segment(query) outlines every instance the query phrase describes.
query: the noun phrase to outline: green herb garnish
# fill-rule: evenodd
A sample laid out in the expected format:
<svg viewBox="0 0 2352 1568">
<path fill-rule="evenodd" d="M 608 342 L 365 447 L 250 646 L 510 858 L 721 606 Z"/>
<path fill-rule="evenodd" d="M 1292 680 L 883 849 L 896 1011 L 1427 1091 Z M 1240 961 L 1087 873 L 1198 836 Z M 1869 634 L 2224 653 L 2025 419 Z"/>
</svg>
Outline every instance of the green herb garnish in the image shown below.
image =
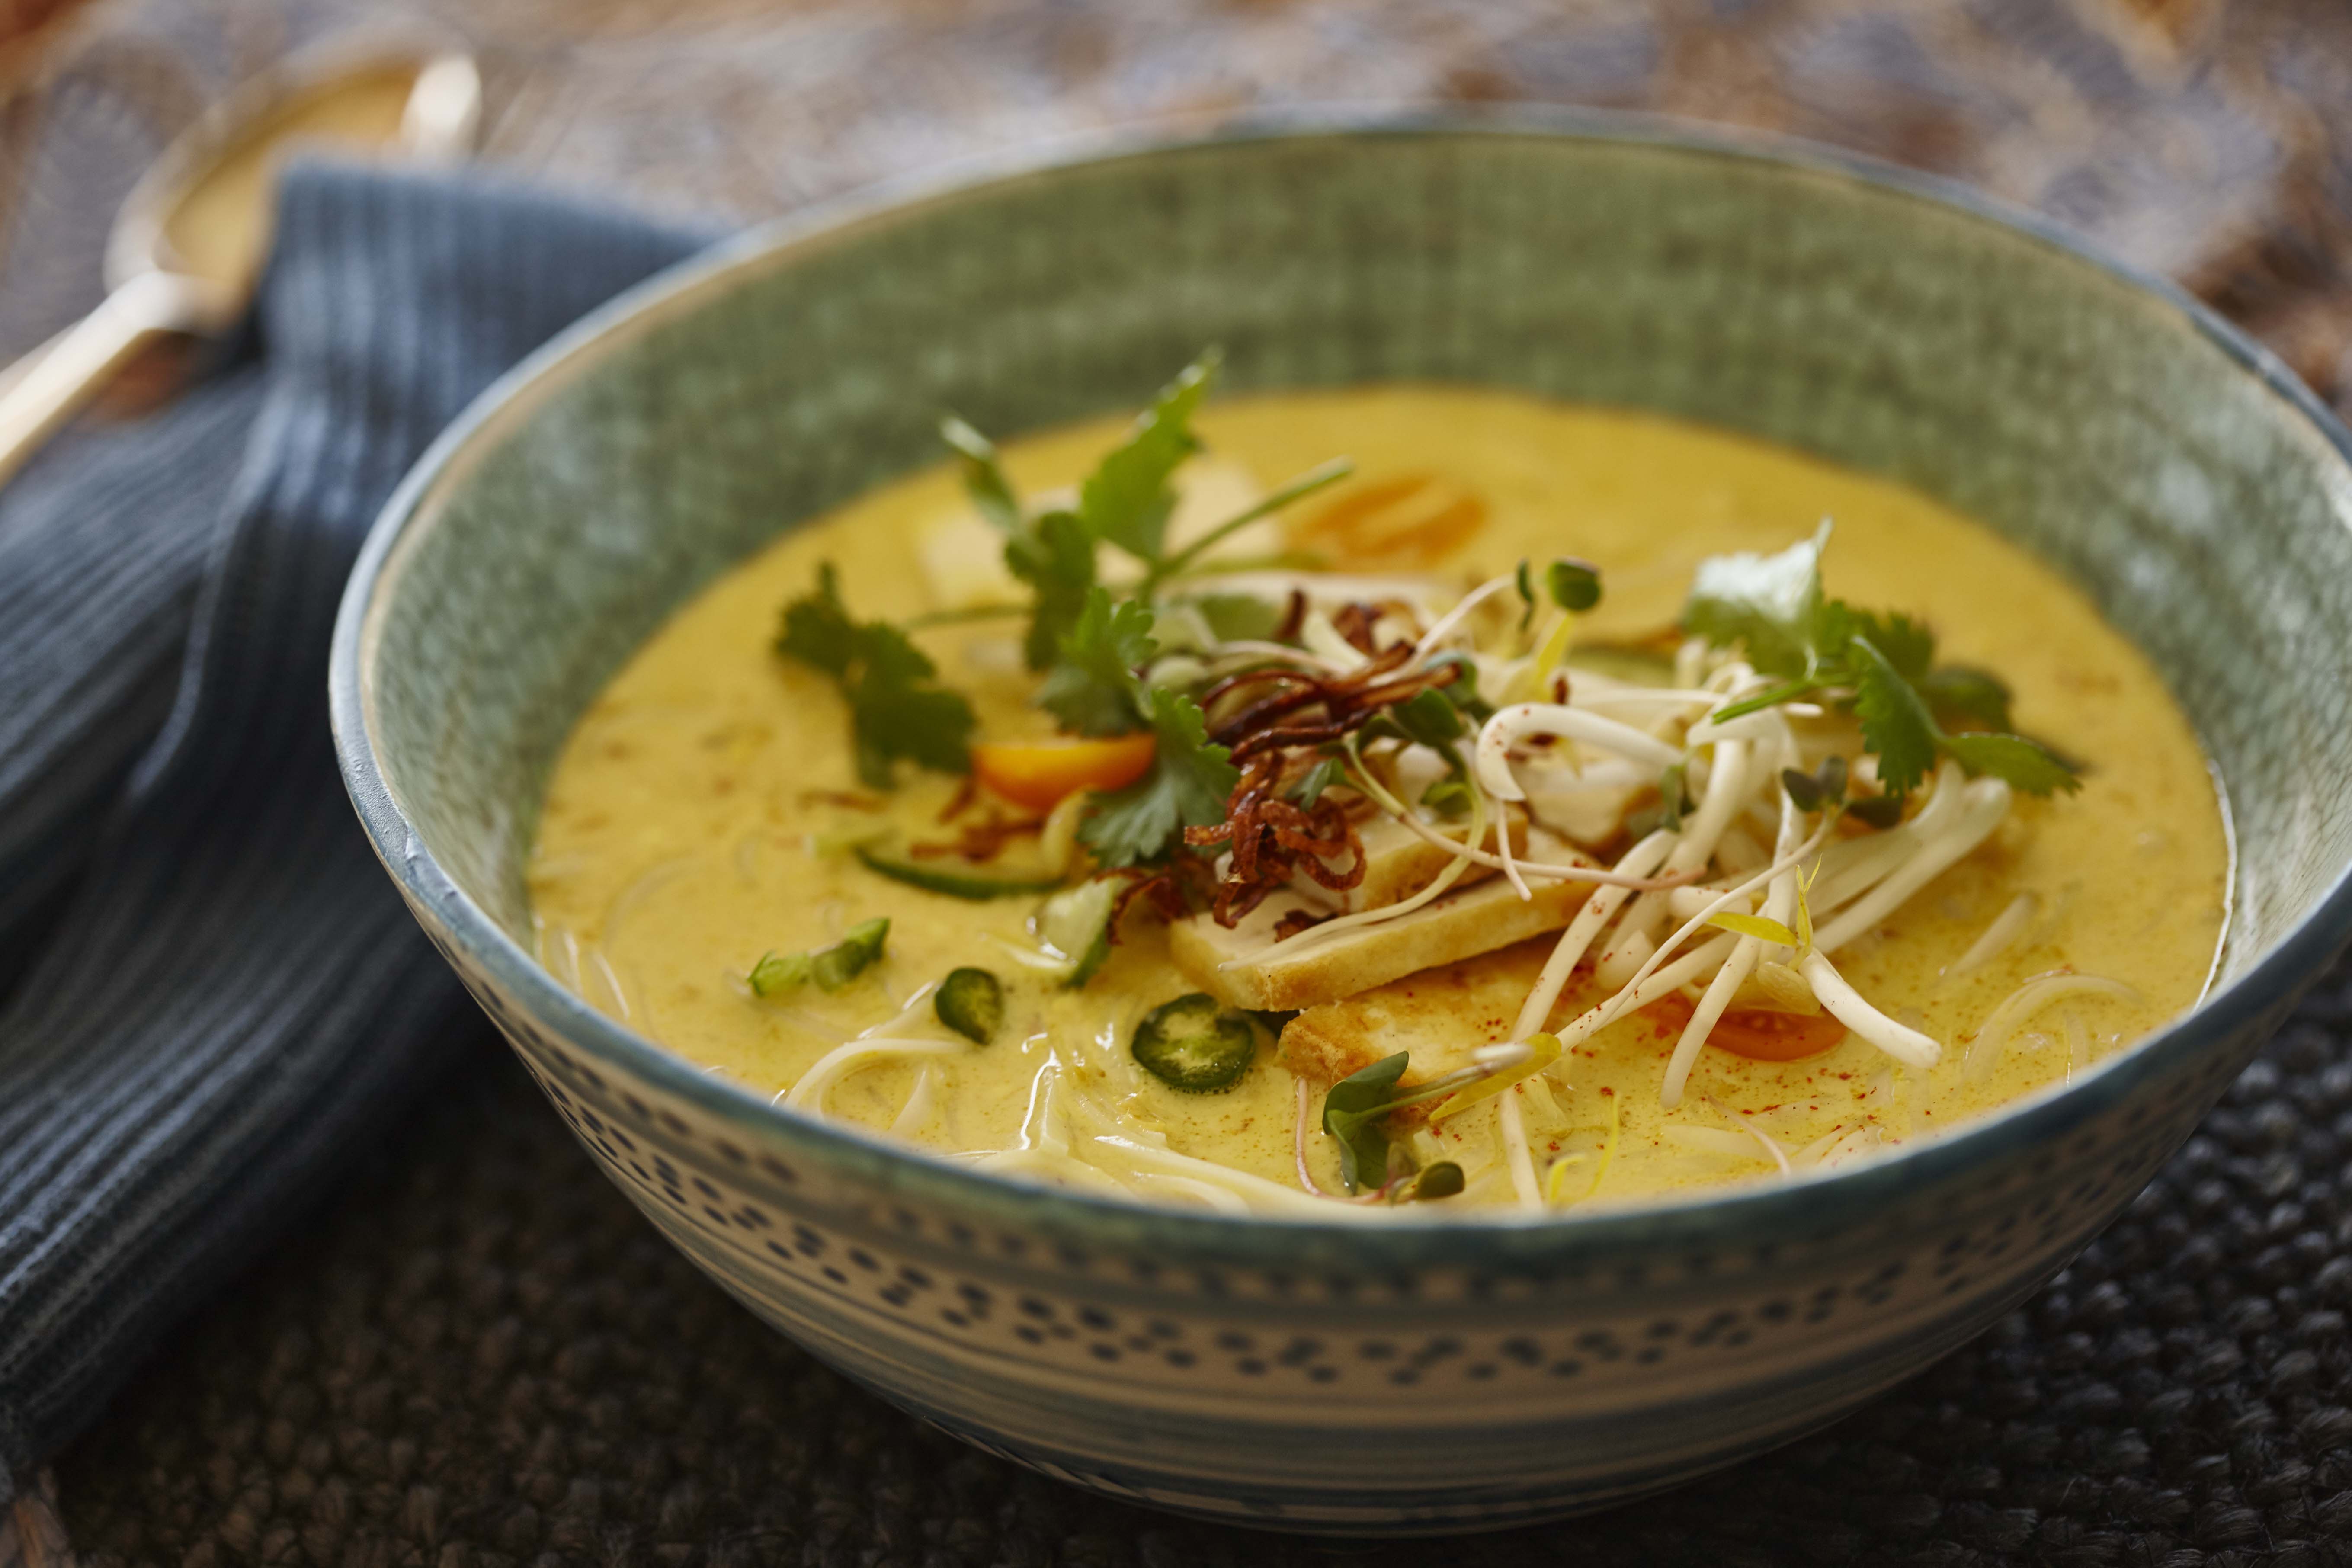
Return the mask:
<svg viewBox="0 0 2352 1568">
<path fill-rule="evenodd" d="M 1226 748 L 1208 742 L 1205 715 L 1189 697 L 1165 688 L 1145 686 L 1134 670 L 1155 652 L 1152 611 L 1135 602 L 1114 604 L 1106 589 L 1096 587 L 1063 647 L 1039 700 L 1067 726 L 1088 735 L 1110 735 L 1150 728 L 1157 742 L 1152 764 L 1140 780 L 1098 798 L 1079 826 L 1078 836 L 1106 868 L 1118 868 L 1158 859 L 1170 851 L 1183 826 L 1209 826 L 1223 819 L 1225 803 L 1239 777 Z"/>
<path fill-rule="evenodd" d="M 835 944 L 811 952 L 782 954 L 771 950 L 753 964 L 746 979 L 754 995 L 766 999 L 785 994 L 813 982 L 827 993 L 844 989 L 883 956 L 890 922 L 885 918 L 866 921 L 855 926 Z"/>
<path fill-rule="evenodd" d="M 931 892 L 975 901 L 1054 890 L 1063 885 L 1061 877 L 1018 878 L 957 870 L 884 856 L 865 844 L 852 846 L 854 855 L 863 866 L 883 877 Z"/>
<path fill-rule="evenodd" d="M 785 994 L 807 984 L 811 977 L 810 958 L 807 952 L 780 953 L 771 949 L 752 965 L 748 976 L 748 984 L 755 995 L 764 998 Z"/>
<path fill-rule="evenodd" d="M 1224 819 L 1226 802 L 1240 779 L 1227 748 L 1208 741 L 1204 714 L 1190 698 L 1163 688 L 1151 688 L 1147 694 L 1150 722 L 1158 742 L 1151 768 L 1133 784 L 1100 797 L 1080 825 L 1076 834 L 1105 867 L 1118 868 L 1154 860 L 1171 852 L 1183 826 L 1212 826 Z"/>
<path fill-rule="evenodd" d="M 1686 762 L 1675 762 L 1662 769 L 1658 788 L 1660 794 L 1659 826 L 1670 831 L 1680 832 L 1685 815 L 1695 807 L 1688 795 Z"/>
<path fill-rule="evenodd" d="M 1561 609 L 1574 614 L 1591 610 L 1600 602 L 1602 593 L 1600 567 L 1577 558 L 1559 558 L 1548 564 L 1543 573 L 1543 595 Z M 1530 562 L 1523 558 L 1515 569 L 1515 584 L 1524 605 L 1518 629 L 1524 636 L 1540 602 Z"/>
<path fill-rule="evenodd" d="M 987 1045 L 1003 1022 L 1004 1005 L 1002 984 L 992 973 L 977 967 L 959 967 L 946 975 L 934 997 L 934 1014 L 943 1026 L 980 1045 Z"/>
<path fill-rule="evenodd" d="M 1328 789 L 1336 784 L 1346 784 L 1345 763 L 1338 757 L 1323 757 L 1318 759 L 1287 793 L 1287 798 L 1296 805 L 1311 809 Z"/>
<path fill-rule="evenodd" d="M 1718 647 L 1738 646 L 1759 672 L 1778 678 L 1774 685 L 1717 711 L 1718 723 L 1783 702 L 1830 693 L 1841 694 L 1861 721 L 1864 750 L 1877 756 L 1880 786 L 1899 804 L 1932 770 L 1939 751 L 1970 773 L 1996 775 L 2025 793 L 2042 795 L 2080 787 L 2073 768 L 2039 743 L 2015 734 L 1945 731 L 1938 714 L 2008 721 L 2008 693 L 1998 680 L 1977 669 L 1934 668 L 1934 637 L 1925 626 L 1900 614 L 1880 616 L 1822 595 L 1820 561 L 1830 534 L 1826 522 L 1811 538 L 1769 556 L 1743 552 L 1712 557 L 1700 563 L 1684 614 L 1685 628 Z"/>
<path fill-rule="evenodd" d="M 1108 957 L 1111 945 L 1109 925 L 1119 889 L 1117 879 L 1096 878 L 1047 899 L 1036 916 L 1034 929 L 1038 937 L 1071 963 L 1065 984 L 1072 988 L 1083 986 Z"/>
<path fill-rule="evenodd" d="M 1325 1097 L 1321 1125 L 1339 1143 L 1342 1181 L 1351 1194 L 1385 1186 L 1390 1175 L 1391 1153 L 1384 1120 L 1391 1111 L 1447 1091 L 1440 1089 L 1395 1098 L 1391 1091 L 1409 1065 L 1410 1052 L 1400 1052 L 1365 1067 L 1333 1085 Z"/>
<path fill-rule="evenodd" d="M 774 648 L 781 654 L 833 677 L 849 705 L 856 769 L 861 782 L 885 790 L 893 784 L 893 763 L 902 759 L 944 773 L 969 773 L 968 742 L 976 720 L 964 697 L 935 683 L 936 667 L 899 629 L 884 622 L 856 622 L 840 596 L 837 573 L 830 562 L 820 565 L 816 590 L 787 605 Z"/>
<path fill-rule="evenodd" d="M 1435 782 L 1422 793 L 1419 804 L 1443 817 L 1453 819 L 1467 816 L 1472 809 L 1473 791 L 1461 778 L 1449 777 Z"/>
<path fill-rule="evenodd" d="M 1784 768 L 1780 773 L 1781 784 L 1800 811 L 1812 813 L 1828 806 L 1838 806 L 1844 803 L 1850 770 L 1843 755 L 1832 754 L 1826 758 L 1815 773 L 1809 774 L 1795 767 Z"/>
<path fill-rule="evenodd" d="M 837 943 L 811 954 L 811 977 L 823 991 L 840 991 L 882 958 L 890 925 L 888 918 L 877 918 L 855 924 Z"/>
<path fill-rule="evenodd" d="M 1157 653 L 1152 610 L 1138 602 L 1115 603 L 1107 590 L 1098 586 L 1090 589 L 1076 622 L 1060 642 L 1057 659 L 1047 673 L 1036 700 L 1068 731 L 1089 737 L 1115 736 L 1143 729 L 1149 721 L 1141 684 L 1135 672 Z"/>
<path fill-rule="evenodd" d="M 1460 1164 L 1451 1161 L 1437 1161 L 1420 1170 L 1408 1179 L 1392 1183 L 1385 1191 L 1390 1203 L 1438 1200 L 1459 1194 L 1467 1184 Z"/>
<path fill-rule="evenodd" d="M 1255 1052 L 1255 1031 L 1246 1015 L 1223 1009 L 1213 997 L 1197 992 L 1173 1000 L 1153 1010 L 1137 1027 L 1129 1048 L 1135 1060 L 1161 1081 L 1184 1093 L 1209 1093 L 1229 1089 L 1244 1076 Z"/>
</svg>

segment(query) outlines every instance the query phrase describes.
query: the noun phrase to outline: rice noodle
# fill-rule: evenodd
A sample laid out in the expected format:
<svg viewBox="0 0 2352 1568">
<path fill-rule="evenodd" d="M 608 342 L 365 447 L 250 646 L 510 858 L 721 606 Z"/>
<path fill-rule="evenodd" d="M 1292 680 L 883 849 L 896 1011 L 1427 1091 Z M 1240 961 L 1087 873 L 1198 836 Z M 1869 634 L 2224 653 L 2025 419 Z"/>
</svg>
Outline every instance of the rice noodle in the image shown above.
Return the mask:
<svg viewBox="0 0 2352 1568">
<path fill-rule="evenodd" d="M 2076 996 L 2098 996 L 2128 1003 L 2139 1001 L 2139 994 L 2127 984 L 2102 976 L 2055 971 L 2027 980 L 1994 1008 L 1979 1026 L 1964 1059 L 1964 1072 L 1970 1080 L 1982 1079 L 2002 1055 L 2011 1035 L 2019 1026 L 2055 1001 Z"/>
<path fill-rule="evenodd" d="M 1719 1112 L 1732 1119 L 1741 1130 L 1761 1145 L 1784 1176 L 1791 1173 L 1790 1159 L 1783 1146 L 1756 1125 L 1746 1116 L 1712 1096 L 1703 1096 L 1706 1102 Z"/>
<path fill-rule="evenodd" d="M 1662 1136 L 1671 1142 L 1686 1147 L 1741 1159 L 1757 1158 L 1756 1145 L 1751 1136 L 1729 1129 L 1685 1124 L 1670 1124 L 1662 1130 Z"/>
<path fill-rule="evenodd" d="M 1888 1141 L 1876 1126 L 1865 1124 L 1844 1134 L 1822 1153 L 1817 1162 L 1819 1168 L 1830 1169 L 1873 1152 Z"/>
<path fill-rule="evenodd" d="M 927 1062 L 919 1072 L 908 1099 L 888 1130 L 893 1137 L 910 1138 L 933 1111 L 936 1105 L 939 1073 L 935 1064 Z"/>
<path fill-rule="evenodd" d="M 1296 1079 L 1297 1115 L 1295 1123 L 1294 1152 L 1296 1172 L 1303 1190 L 1318 1196 L 1329 1196 L 1316 1180 L 1308 1164 L 1307 1155 L 1310 1121 L 1311 1091 L 1307 1078 L 1300 1077 Z"/>
<path fill-rule="evenodd" d="M 847 1077 L 868 1067 L 911 1058 L 946 1056 L 972 1048 L 968 1041 L 900 1038 L 868 1038 L 861 1037 L 835 1048 L 820 1058 L 783 1096 L 781 1103 L 790 1109 L 822 1114 L 824 1096 Z"/>
<path fill-rule="evenodd" d="M 1946 981 L 1958 979 L 1999 957 L 2022 934 L 2040 910 L 2040 898 L 2033 891 L 2021 892 L 1988 926 L 1965 952 L 1943 973 Z"/>
</svg>

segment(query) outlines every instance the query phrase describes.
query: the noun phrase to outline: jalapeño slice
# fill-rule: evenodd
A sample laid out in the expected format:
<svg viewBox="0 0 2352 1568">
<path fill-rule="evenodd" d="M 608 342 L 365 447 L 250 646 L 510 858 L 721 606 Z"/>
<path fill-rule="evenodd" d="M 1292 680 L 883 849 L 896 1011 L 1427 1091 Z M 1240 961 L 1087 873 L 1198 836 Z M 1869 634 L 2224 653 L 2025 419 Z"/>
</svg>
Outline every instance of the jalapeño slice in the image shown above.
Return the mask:
<svg viewBox="0 0 2352 1568">
<path fill-rule="evenodd" d="M 1255 1028 L 1245 1015 L 1222 1009 L 1213 997 L 1197 993 L 1177 998 L 1155 1009 L 1137 1027 L 1130 1048 L 1136 1062 L 1173 1089 L 1191 1093 L 1209 1093 L 1229 1089 L 1241 1079 L 1253 1059 L 1256 1046 Z"/>
<path fill-rule="evenodd" d="M 979 1045 L 986 1045 L 1003 1024 L 1004 1006 L 1002 984 L 992 973 L 977 967 L 961 967 L 949 973 L 934 996 L 934 1013 L 942 1025 Z"/>
</svg>

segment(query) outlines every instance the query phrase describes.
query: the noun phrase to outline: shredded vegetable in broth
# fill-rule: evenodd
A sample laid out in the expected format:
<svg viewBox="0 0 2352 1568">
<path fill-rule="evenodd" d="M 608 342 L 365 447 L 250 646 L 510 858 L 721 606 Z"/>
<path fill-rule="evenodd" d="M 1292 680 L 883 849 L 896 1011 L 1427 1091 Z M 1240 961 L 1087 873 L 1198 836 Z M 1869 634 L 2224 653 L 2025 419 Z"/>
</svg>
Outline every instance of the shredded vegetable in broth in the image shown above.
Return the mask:
<svg viewBox="0 0 2352 1568">
<path fill-rule="evenodd" d="M 1783 1180 L 1876 1156 L 2084 1071 L 2199 999 L 2221 939 L 2228 871 L 2221 807 L 2194 735 L 2144 659 L 2075 591 L 2011 545 L 1911 492 L 1757 443 L 1666 421 L 1464 388 L 1402 386 L 1212 401 L 1216 360 L 1204 355 L 1136 418 L 994 445 L 958 419 L 943 426 L 945 463 L 789 534 L 688 605 L 637 654 L 581 720 L 550 783 L 530 877 L 542 963 L 598 1008 L 751 1090 L 1006 1177 L 1213 1212 L 1332 1216 L 1573 1210 L 1727 1183 Z"/>
</svg>

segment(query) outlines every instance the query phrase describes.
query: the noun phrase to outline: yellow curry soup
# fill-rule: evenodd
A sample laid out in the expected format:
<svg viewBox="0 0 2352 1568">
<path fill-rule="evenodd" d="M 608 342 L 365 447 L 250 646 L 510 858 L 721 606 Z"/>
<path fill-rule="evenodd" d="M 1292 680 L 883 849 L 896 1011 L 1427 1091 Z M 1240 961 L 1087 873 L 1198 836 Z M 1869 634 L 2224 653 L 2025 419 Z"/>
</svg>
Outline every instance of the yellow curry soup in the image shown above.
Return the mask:
<svg viewBox="0 0 2352 1568">
<path fill-rule="evenodd" d="M 1418 385 L 1234 398 L 1191 416 L 1203 451 L 1176 471 L 1171 551 L 1335 453 L 1355 467 L 1192 563 L 1230 563 L 1222 578 L 1286 615 L 1283 574 L 1318 569 L 1367 605 L 1367 643 L 1448 634 L 1439 622 L 1471 594 L 1459 625 L 1532 669 L 1552 629 L 1566 662 L 1477 706 L 1446 763 L 1462 776 L 1412 773 L 1448 752 L 1405 733 L 1327 759 L 1368 789 L 1420 790 L 1420 837 L 1482 846 L 1489 859 L 1571 856 L 1601 875 L 1735 772 L 1723 743 L 1664 782 L 1650 759 L 1706 725 L 1708 709 L 1633 689 L 1709 679 L 1719 712 L 1728 699 L 1770 694 L 1753 649 L 1665 635 L 1687 616 L 1694 574 L 1716 560 L 1772 569 L 1833 518 L 1819 573 L 1838 600 L 1904 611 L 1933 628 L 1937 670 L 1991 670 L 2012 694 L 2016 731 L 2060 747 L 2080 778 L 2041 796 L 1963 770 L 1964 728 L 1899 804 L 1840 688 L 1766 709 L 1741 748 L 1752 792 L 1727 840 L 1677 886 L 1622 887 L 1610 926 L 1533 1018 L 1521 1016 L 1574 910 L 1597 890 L 1562 876 L 1518 898 L 1501 869 L 1476 866 L 1415 920 L 1477 896 L 1459 925 L 1521 920 L 1535 934 L 1391 975 L 1367 956 L 1287 971 L 1230 955 L 1301 950 L 1354 953 L 1379 926 L 1316 940 L 1317 924 L 1346 925 L 1354 894 L 1297 879 L 1229 929 L 1145 889 L 1093 974 L 1069 984 L 1075 955 L 1040 940 L 1038 892 L 979 901 L 878 875 L 877 856 L 926 873 L 1052 883 L 1086 795 L 1052 812 L 901 761 L 891 789 L 860 777 L 843 690 L 822 670 L 777 655 L 780 608 L 835 571 L 857 620 L 917 624 L 908 635 L 968 704 L 981 742 L 1051 741 L 1056 718 L 1039 707 L 1021 625 L 992 609 L 1026 591 L 975 512 L 963 474 L 942 465 L 865 497 L 792 533 L 713 584 L 654 636 L 582 716 L 550 780 L 529 874 L 540 958 L 594 1005 L 709 1070 L 781 1100 L 1006 1174 L 1233 1212 L 1376 1214 L 1348 1193 L 1341 1140 L 1324 1130 L 1335 1082 L 1406 1054 L 1391 1093 L 1455 1080 L 1473 1090 L 1386 1114 L 1391 1170 L 1459 1166 L 1447 1213 L 1507 1204 L 1568 1210 L 1840 1163 L 1946 1129 L 2086 1068 L 2196 1002 L 2210 975 L 2226 896 L 2226 838 L 2218 797 L 2195 736 L 2150 667 L 2078 591 L 1994 533 L 1899 487 L 1759 443 L 1649 417 L 1506 394 Z M 1932 1066 L 1843 1030 L 1801 980 L 1813 954 L 1793 934 L 1810 902 L 1934 813 L 1982 808 L 1971 847 L 1824 956 L 1899 1047 L 1914 1037 L 1940 1047 Z M 1578 1020 L 1636 973 L 1641 947 L 1696 919 L 1700 943 L 1751 955 L 1726 1015 L 1829 1048 L 1776 1062 L 1727 1049 L 1714 1036 L 1675 1076 L 1682 1037 L 1709 1001 L 1709 974 L 1578 1035 Z M 1510 801 L 1535 739 L 1482 774 L 1473 756 L 1486 711 L 1549 710 L 1615 691 L 1633 756 L 1555 779 L 1564 794 Z M 1139 1061 L 1138 1030 L 1175 998 L 1213 990 L 1223 1016 L 1268 1002 L 1245 1070 L 1218 1092 L 1188 1093 Z M 1012 444 L 1001 458 L 1013 490 L 1038 509 L 1071 501 L 1105 452 L 1129 437 L 1121 422 L 1098 422 Z M 1394 830 L 1343 782 L 1332 796 L 1381 864 L 1418 887 L 1454 853 Z M 1002 1020 L 978 1045 L 942 1025 L 941 979 L 976 968 L 995 978 Z M 880 955 L 835 989 L 806 982 L 800 957 L 887 920 Z M 1809 815 L 1771 761 L 1910 814 L 1878 831 L 1824 799 Z M 1204 648 L 1196 690 L 1261 643 L 1347 666 L 1347 653 L 1295 628 Z M 1600 603 L 1574 612 L 1545 599 L 1543 563 L 1597 564 Z M 1197 859 L 1194 910 L 1235 858 L 1231 839 L 1174 853 Z M 1573 842 L 1549 828 L 1549 798 L 1605 826 Z M 756 994 L 762 955 L 792 955 L 791 984 Z M 1133 588 L 1139 569 L 1103 552 L 1111 593 Z M 1160 669 L 1184 612 L 1160 601 Z M 1671 847 L 1623 880 L 1671 881 Z M 1529 597 L 1507 583 L 1520 561 L 1538 563 Z"/>
</svg>

